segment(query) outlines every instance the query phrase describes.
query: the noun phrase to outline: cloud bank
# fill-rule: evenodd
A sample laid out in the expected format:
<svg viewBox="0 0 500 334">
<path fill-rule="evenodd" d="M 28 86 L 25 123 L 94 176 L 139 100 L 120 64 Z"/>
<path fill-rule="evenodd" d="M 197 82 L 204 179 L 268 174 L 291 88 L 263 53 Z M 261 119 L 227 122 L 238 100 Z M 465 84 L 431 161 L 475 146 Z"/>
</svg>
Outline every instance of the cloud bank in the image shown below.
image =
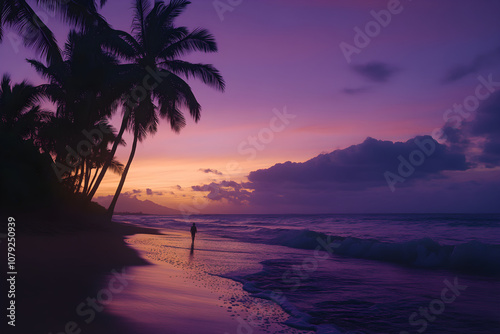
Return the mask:
<svg viewBox="0 0 500 334">
<path fill-rule="evenodd" d="M 430 136 L 417 136 L 404 142 L 398 142 L 379 140 L 369 137 L 362 143 L 316 156 L 304 162 L 290 162 L 278 163 L 268 168 L 256 170 L 249 173 L 247 182 L 222 181 L 192 187 L 193 191 L 208 192 L 207 199 L 250 208 L 261 208 L 261 212 L 329 213 L 334 212 L 497 212 L 500 199 L 500 123 L 500 91 L 481 104 L 469 121 L 446 124 L 443 128 L 443 142 L 439 142 Z"/>
</svg>

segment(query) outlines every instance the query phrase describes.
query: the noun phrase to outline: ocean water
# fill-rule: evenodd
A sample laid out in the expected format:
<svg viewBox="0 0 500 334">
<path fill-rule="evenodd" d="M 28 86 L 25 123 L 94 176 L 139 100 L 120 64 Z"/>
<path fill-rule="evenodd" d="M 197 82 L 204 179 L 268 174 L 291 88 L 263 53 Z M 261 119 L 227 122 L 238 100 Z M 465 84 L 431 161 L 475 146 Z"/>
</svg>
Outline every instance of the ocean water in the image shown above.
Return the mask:
<svg viewBox="0 0 500 334">
<path fill-rule="evenodd" d="M 206 280 L 207 275 L 231 280 L 248 293 L 252 300 L 234 302 L 234 297 L 227 301 L 228 308 L 251 307 L 258 309 L 254 315 L 260 319 L 272 316 L 265 305 L 270 302 L 280 306 L 288 315 L 284 323 L 295 331 L 323 333 L 500 333 L 500 215 L 417 214 L 413 215 L 203 215 L 189 216 L 117 215 L 114 220 L 162 229 L 165 235 L 138 239 L 134 242 L 149 244 L 149 257 L 194 271 L 194 279 Z M 194 222 L 198 226 L 198 233 L 194 251 L 190 250 L 189 226 Z M 251 333 L 251 322 L 234 333 Z"/>
</svg>

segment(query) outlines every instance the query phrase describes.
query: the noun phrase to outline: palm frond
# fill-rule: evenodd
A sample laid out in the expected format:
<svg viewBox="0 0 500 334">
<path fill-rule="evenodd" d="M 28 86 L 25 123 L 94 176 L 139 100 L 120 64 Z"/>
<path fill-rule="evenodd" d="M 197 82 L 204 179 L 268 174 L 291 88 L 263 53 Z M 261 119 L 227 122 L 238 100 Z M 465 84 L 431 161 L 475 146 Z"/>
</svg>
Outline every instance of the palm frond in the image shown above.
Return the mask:
<svg viewBox="0 0 500 334">
<path fill-rule="evenodd" d="M 157 15 L 160 21 L 164 22 L 165 26 L 172 26 L 174 19 L 178 17 L 185 9 L 192 2 L 184 0 L 171 0 L 167 5 L 159 1 L 155 3 L 155 8 L 152 10 L 157 12 Z"/>
<path fill-rule="evenodd" d="M 95 0 L 68 0 L 64 1 L 58 0 L 36 0 L 37 4 L 42 4 L 53 10 L 57 11 L 62 16 L 63 20 L 72 25 L 74 25 L 84 29 L 91 27 L 97 24 L 100 25 L 104 24 L 107 25 L 106 21 L 104 20 L 102 16 L 98 14 L 98 7 Z M 106 1 L 100 0 L 101 8 Z"/>
<path fill-rule="evenodd" d="M 189 112 L 192 118 L 197 122 L 199 121 L 201 113 L 201 107 L 188 84 L 183 79 L 172 73 L 170 73 L 168 77 L 162 82 L 154 92 L 155 96 L 160 103 L 160 116 L 165 118 L 170 121 L 171 127 L 175 132 L 179 132 L 186 124 L 184 116 L 181 117 L 182 113 L 180 111 L 179 107 L 185 107 L 189 109 Z"/>
<path fill-rule="evenodd" d="M 194 51 L 199 51 L 207 53 L 214 52 L 218 51 L 217 45 L 214 37 L 209 31 L 205 29 L 198 28 L 193 31 L 187 35 L 180 38 L 169 45 L 160 53 L 160 57 L 166 59 L 172 59 L 176 57 L 184 55 Z"/>
<path fill-rule="evenodd" d="M 196 78 L 202 80 L 206 84 L 211 86 L 221 91 L 225 91 L 225 82 L 219 71 L 212 65 L 209 64 L 191 63 L 185 61 L 177 60 L 170 60 L 162 63 L 165 68 L 174 73 L 184 75 L 188 79 L 191 77 Z"/>
<path fill-rule="evenodd" d="M 138 40 L 141 45 L 145 38 L 145 25 L 146 17 L 151 10 L 151 5 L 149 0 L 135 0 L 134 5 L 134 14 L 132 24 L 132 31 Z"/>
<path fill-rule="evenodd" d="M 0 42 L 2 42 L 3 36 L 3 31 L 4 17 L 4 13 L 6 13 L 6 0 L 0 0 Z"/>
<path fill-rule="evenodd" d="M 60 50 L 54 35 L 51 30 L 47 27 L 25 0 L 17 0 L 11 11 L 6 15 L 5 19 L 10 25 L 15 27 L 21 32 L 24 43 L 27 47 L 32 47 L 38 51 L 42 55 L 46 57 L 48 63 L 60 61 L 62 58 Z"/>
<path fill-rule="evenodd" d="M 124 165 L 114 158 L 113 158 L 109 167 L 111 170 L 113 172 L 119 175 L 122 175 L 124 169 Z"/>
</svg>

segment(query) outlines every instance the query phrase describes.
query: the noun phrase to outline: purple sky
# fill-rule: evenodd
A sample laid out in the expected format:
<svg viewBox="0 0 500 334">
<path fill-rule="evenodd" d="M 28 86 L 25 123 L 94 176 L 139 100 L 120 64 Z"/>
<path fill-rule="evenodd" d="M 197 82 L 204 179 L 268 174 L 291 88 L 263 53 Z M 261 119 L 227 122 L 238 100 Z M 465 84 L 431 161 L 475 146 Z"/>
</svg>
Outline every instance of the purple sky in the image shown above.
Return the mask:
<svg viewBox="0 0 500 334">
<path fill-rule="evenodd" d="M 209 29 L 215 36 L 219 45 L 219 53 L 188 56 L 187 60 L 212 63 L 221 71 L 227 83 L 227 92 L 221 93 L 192 81 L 193 89 L 203 107 L 202 121 L 197 125 L 190 121 L 180 135 L 173 134 L 164 123 L 158 133 L 140 145 L 123 191 L 142 190 L 135 195 L 173 208 L 192 207 L 197 212 L 311 212 L 473 212 L 498 211 L 500 164 L 500 98 L 486 87 L 478 89 L 484 98 L 467 117 L 445 112 L 455 104 L 472 103 L 481 80 L 500 82 L 500 2 L 493 0 L 405 0 L 401 1 L 311 0 L 242 1 L 230 11 L 218 14 L 212 1 L 195 0 L 176 23 L 193 28 L 200 26 Z M 398 177 L 399 158 L 420 158 L 414 137 L 433 135 L 433 131 L 446 126 L 445 115 L 453 118 L 447 129 L 448 139 L 434 143 L 435 150 L 402 182 L 396 182 L 392 191 L 386 181 L 387 171 Z M 26 78 L 36 84 L 42 80 L 23 60 L 34 56 L 34 52 L 13 46 L 14 37 L 8 35 L 0 47 L 0 73 L 10 72 L 15 82 Z M 376 29 L 371 12 L 387 11 L 394 10 L 389 23 L 373 33 L 369 44 L 359 48 L 348 63 L 340 46 L 343 42 L 355 46 L 355 27 Z M 131 2 L 110 0 L 101 12 L 115 28 L 131 31 Z M 68 30 L 59 20 L 48 16 L 47 24 L 55 31 L 61 44 Z M 116 175 L 106 178 L 99 195 L 113 194 L 117 181 Z M 118 159 L 125 163 L 130 145 L 119 150 Z M 292 116 L 284 122 L 274 117 L 285 110 Z M 500 85 L 491 85 L 491 90 L 500 90 Z M 258 139 L 254 145 L 249 135 Z"/>
</svg>

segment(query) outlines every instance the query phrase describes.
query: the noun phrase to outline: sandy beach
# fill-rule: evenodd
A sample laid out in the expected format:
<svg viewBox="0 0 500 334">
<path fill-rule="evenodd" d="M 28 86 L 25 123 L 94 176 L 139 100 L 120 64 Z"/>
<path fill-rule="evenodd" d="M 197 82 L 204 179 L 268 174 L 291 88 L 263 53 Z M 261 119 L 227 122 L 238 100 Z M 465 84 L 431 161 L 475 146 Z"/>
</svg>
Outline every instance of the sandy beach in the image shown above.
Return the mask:
<svg viewBox="0 0 500 334">
<path fill-rule="evenodd" d="M 155 256 L 150 247 L 141 243 L 151 238 L 162 238 L 158 231 L 129 224 L 113 223 L 97 230 L 52 235 L 32 234 L 19 236 L 19 267 L 17 305 L 16 327 L 8 329 L 8 333 L 105 333 L 116 332 L 133 334 L 138 333 L 207 333 L 310 333 L 293 329 L 282 323 L 289 317 L 280 307 L 272 302 L 263 300 L 256 301 L 243 290 L 241 284 L 232 280 L 203 273 L 202 266 L 191 265 L 198 254 L 197 249 L 187 257 L 185 262 L 178 260 L 175 256 L 166 261 Z M 188 255 L 191 249 L 187 248 L 179 250 Z M 190 240 L 187 235 L 176 235 L 182 239 Z M 261 314 L 273 316 L 265 319 Z M 203 239 L 198 242 L 203 246 Z"/>
<path fill-rule="evenodd" d="M 84 333 L 106 333 L 106 327 L 113 321 L 113 328 L 119 328 L 122 323 L 103 312 L 87 325 L 77 313 L 77 307 L 88 298 L 92 298 L 103 288 L 108 276 L 114 272 L 120 273 L 128 266 L 148 264 L 133 250 L 126 246 L 123 236 L 135 233 L 158 233 L 152 229 L 129 226 L 115 223 L 111 223 L 100 228 L 84 231 L 63 232 L 56 234 L 19 234 L 17 242 L 17 253 L 18 273 L 16 285 L 16 327 L 6 328 L 11 333 L 64 333 L 78 332 L 79 328 Z"/>
<path fill-rule="evenodd" d="M 127 244 L 139 251 L 142 257 L 152 264 L 148 266 L 136 266 L 129 268 L 130 281 L 126 289 L 115 297 L 108 309 L 113 316 L 130 320 L 130 329 L 135 333 L 174 333 L 178 334 L 199 333 L 213 334 L 248 333 L 262 334 L 267 333 L 313 333 L 292 328 L 285 324 L 289 317 L 278 305 L 271 301 L 255 298 L 243 289 L 242 284 L 221 275 L 215 275 L 209 272 L 210 261 L 219 259 L 225 269 L 230 268 L 238 269 L 232 264 L 227 262 L 223 255 L 214 258 L 214 253 L 221 252 L 214 244 L 212 237 L 206 235 L 196 240 L 194 249 L 189 247 L 190 239 L 188 232 L 164 232 L 168 235 L 158 235 L 140 234 L 127 237 Z M 229 251 L 237 252 L 234 248 Z"/>
</svg>

